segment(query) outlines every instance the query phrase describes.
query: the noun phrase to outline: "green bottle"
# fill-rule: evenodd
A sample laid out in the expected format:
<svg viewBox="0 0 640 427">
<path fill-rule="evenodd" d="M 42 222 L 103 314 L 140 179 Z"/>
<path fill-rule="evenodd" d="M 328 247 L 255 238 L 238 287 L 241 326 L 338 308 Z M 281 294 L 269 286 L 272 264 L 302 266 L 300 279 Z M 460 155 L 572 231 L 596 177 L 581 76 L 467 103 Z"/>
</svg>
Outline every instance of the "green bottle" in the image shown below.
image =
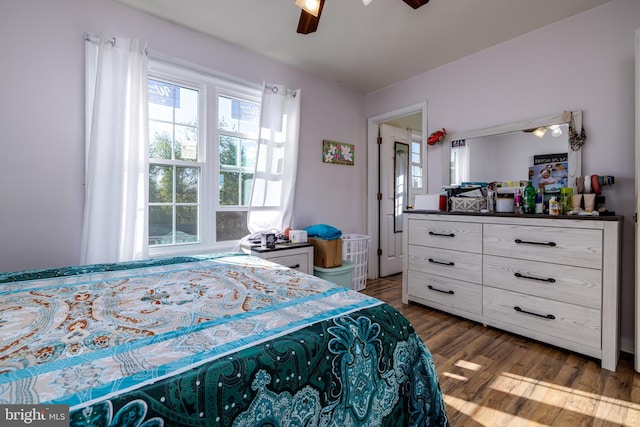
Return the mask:
<svg viewBox="0 0 640 427">
<path fill-rule="evenodd" d="M 523 205 L 523 210 L 525 214 L 535 214 L 536 210 L 536 191 L 532 184 L 532 180 L 529 180 L 527 185 L 524 190 Z"/>
</svg>

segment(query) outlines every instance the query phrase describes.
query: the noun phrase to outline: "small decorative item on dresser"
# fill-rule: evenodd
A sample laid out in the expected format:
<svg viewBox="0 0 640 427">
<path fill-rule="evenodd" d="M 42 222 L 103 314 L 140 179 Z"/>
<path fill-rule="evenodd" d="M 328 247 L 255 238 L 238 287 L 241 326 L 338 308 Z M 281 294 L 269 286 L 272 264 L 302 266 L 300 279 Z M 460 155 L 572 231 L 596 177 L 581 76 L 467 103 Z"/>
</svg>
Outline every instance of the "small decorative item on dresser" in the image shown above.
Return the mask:
<svg viewBox="0 0 640 427">
<path fill-rule="evenodd" d="M 276 235 L 273 233 L 263 233 L 261 237 L 261 247 L 271 249 L 275 248 L 276 244 Z"/>
</svg>

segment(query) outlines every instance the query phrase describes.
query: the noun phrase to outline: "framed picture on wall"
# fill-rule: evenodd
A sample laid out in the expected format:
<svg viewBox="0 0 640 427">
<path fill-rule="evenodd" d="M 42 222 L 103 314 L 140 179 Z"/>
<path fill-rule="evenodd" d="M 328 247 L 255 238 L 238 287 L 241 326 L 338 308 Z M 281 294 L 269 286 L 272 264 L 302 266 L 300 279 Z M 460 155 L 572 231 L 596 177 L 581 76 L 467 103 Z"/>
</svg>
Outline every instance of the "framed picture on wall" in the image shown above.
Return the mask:
<svg viewBox="0 0 640 427">
<path fill-rule="evenodd" d="M 330 163 L 346 165 L 354 165 L 354 157 L 355 145 L 327 140 L 323 140 L 322 151 L 322 161 L 325 163 Z"/>
</svg>

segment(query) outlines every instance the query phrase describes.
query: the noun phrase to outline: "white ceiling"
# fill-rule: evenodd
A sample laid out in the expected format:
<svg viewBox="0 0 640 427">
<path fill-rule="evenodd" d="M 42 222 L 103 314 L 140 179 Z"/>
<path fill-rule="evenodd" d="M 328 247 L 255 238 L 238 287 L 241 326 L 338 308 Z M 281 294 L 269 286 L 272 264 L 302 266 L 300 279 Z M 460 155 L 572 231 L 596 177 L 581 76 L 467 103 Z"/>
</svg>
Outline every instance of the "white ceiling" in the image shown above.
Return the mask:
<svg viewBox="0 0 640 427">
<path fill-rule="evenodd" d="M 611 0 L 433 0 L 415 11 L 401 0 L 374 0 L 366 8 L 360 0 L 326 0 L 317 32 L 305 36 L 296 32 L 300 11 L 291 0 L 113 0 L 173 22 L 211 35 L 299 68 L 363 93 L 369 93 L 581 12 L 606 3 Z"/>
</svg>

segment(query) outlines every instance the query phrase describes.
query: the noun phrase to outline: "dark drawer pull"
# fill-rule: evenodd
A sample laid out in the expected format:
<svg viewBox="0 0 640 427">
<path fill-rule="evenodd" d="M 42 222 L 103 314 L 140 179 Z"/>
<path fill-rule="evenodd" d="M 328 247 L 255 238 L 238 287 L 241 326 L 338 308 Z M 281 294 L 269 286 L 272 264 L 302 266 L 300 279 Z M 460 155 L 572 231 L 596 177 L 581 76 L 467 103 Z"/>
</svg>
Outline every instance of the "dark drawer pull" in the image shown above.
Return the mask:
<svg viewBox="0 0 640 427">
<path fill-rule="evenodd" d="M 296 269 L 300 268 L 300 264 L 297 264 L 293 266 L 290 266 L 287 268 Z"/>
<path fill-rule="evenodd" d="M 515 239 L 515 243 L 520 244 L 524 244 L 541 245 L 554 247 L 557 244 L 554 242 L 542 242 L 526 241 L 519 239 Z"/>
<path fill-rule="evenodd" d="M 428 262 L 432 263 L 449 266 L 453 266 L 455 265 L 454 262 L 448 262 L 438 261 L 431 258 L 429 258 Z"/>
<path fill-rule="evenodd" d="M 555 316 L 551 314 L 543 315 L 527 311 L 524 310 L 517 306 L 513 308 L 518 312 L 535 316 L 552 320 L 556 319 L 555 318 Z"/>
<path fill-rule="evenodd" d="M 430 230 L 429 235 L 434 236 L 452 237 L 455 237 L 455 234 L 453 233 L 445 234 L 447 233 L 438 233 L 431 231 Z"/>
<path fill-rule="evenodd" d="M 447 291 L 438 289 L 433 287 L 434 286 L 428 285 L 428 289 L 439 292 L 452 295 L 454 294 L 454 291 L 450 290 Z"/>
<path fill-rule="evenodd" d="M 553 278 L 539 278 L 537 277 L 524 275 L 520 273 L 514 273 L 515 277 L 541 281 L 552 283 L 554 283 L 557 281 Z"/>
</svg>

